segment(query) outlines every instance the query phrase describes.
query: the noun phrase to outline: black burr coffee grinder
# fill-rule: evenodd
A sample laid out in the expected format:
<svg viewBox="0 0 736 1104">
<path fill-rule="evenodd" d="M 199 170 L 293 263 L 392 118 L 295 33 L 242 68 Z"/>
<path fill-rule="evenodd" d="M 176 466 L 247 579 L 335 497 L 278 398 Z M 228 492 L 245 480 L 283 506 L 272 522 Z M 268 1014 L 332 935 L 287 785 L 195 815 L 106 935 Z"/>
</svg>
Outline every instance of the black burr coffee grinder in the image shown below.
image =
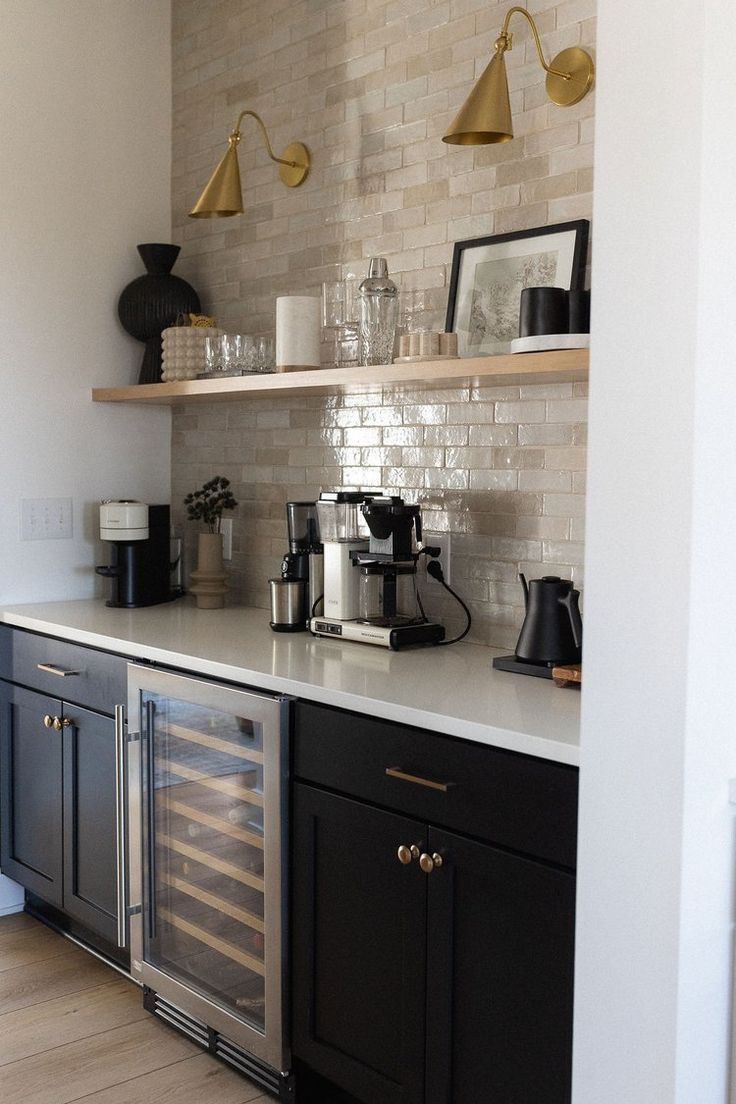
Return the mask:
<svg viewBox="0 0 736 1104">
<path fill-rule="evenodd" d="M 313 608 L 323 596 L 323 547 L 319 539 L 319 524 L 315 502 L 291 501 L 286 504 L 289 544 L 281 565 L 281 577 L 269 580 L 271 595 L 271 628 L 277 632 L 305 631 Z"/>
</svg>

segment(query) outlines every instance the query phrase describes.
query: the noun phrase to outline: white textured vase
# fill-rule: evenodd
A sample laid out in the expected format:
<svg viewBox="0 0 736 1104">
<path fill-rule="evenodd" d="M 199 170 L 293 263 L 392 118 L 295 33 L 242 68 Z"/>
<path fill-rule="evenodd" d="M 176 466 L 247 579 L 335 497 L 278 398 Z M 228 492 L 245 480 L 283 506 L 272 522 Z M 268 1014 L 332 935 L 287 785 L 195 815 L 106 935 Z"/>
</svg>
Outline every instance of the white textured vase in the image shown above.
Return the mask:
<svg viewBox="0 0 736 1104">
<path fill-rule="evenodd" d="M 197 607 L 201 609 L 216 609 L 224 607 L 224 597 L 228 588 L 223 559 L 223 542 L 221 533 L 201 533 L 198 538 L 198 561 L 196 570 L 191 573 L 190 591 L 196 596 Z"/>
</svg>

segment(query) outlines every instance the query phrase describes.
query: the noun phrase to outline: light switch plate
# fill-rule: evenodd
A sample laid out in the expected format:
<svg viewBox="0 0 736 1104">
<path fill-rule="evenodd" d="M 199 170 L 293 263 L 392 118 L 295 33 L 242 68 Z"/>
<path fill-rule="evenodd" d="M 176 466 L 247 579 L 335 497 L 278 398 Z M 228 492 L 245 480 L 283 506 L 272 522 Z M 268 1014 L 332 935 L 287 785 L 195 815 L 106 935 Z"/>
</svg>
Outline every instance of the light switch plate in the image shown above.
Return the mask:
<svg viewBox="0 0 736 1104">
<path fill-rule="evenodd" d="M 73 535 L 73 502 L 71 498 L 53 498 L 45 499 L 21 500 L 21 540 L 42 540 L 71 539 Z"/>
</svg>

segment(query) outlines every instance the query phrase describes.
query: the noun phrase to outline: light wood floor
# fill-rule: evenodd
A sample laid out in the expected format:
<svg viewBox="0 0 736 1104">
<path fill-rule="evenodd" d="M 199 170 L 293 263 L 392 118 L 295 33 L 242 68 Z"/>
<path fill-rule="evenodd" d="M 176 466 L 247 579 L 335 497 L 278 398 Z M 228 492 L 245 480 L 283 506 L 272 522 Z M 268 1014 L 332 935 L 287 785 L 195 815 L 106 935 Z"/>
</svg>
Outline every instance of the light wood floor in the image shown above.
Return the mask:
<svg viewBox="0 0 736 1104">
<path fill-rule="evenodd" d="M 77 1101 L 93 1104 L 271 1104 L 275 1099 L 143 1010 L 141 989 L 107 966 L 25 914 L 0 917 L 0 1104 L 70 1104 Z"/>
</svg>

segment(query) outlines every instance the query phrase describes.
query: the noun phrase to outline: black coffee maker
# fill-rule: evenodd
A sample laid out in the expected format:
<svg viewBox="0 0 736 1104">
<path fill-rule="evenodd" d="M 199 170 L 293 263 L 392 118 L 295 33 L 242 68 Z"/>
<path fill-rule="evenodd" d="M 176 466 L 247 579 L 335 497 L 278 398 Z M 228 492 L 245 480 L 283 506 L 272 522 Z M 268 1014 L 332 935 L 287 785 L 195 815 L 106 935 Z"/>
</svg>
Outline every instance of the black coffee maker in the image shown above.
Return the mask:
<svg viewBox="0 0 736 1104">
<path fill-rule="evenodd" d="M 100 507 L 100 537 L 112 545 L 112 564 L 95 567 L 96 574 L 112 579 L 112 594 L 106 605 L 115 608 L 133 608 L 144 607 L 171 601 L 183 593 L 181 587 L 172 588 L 172 570 L 176 565 L 171 563 L 170 548 L 170 505 L 150 505 L 130 500 L 103 502 Z"/>
<path fill-rule="evenodd" d="M 524 592 L 526 613 L 514 655 L 494 658 L 493 666 L 498 669 L 551 678 L 553 667 L 580 663 L 582 654 L 582 621 L 579 608 L 579 591 L 574 588 L 572 582 L 556 576 L 547 576 L 528 582 L 521 572 L 519 576 Z"/>
</svg>

